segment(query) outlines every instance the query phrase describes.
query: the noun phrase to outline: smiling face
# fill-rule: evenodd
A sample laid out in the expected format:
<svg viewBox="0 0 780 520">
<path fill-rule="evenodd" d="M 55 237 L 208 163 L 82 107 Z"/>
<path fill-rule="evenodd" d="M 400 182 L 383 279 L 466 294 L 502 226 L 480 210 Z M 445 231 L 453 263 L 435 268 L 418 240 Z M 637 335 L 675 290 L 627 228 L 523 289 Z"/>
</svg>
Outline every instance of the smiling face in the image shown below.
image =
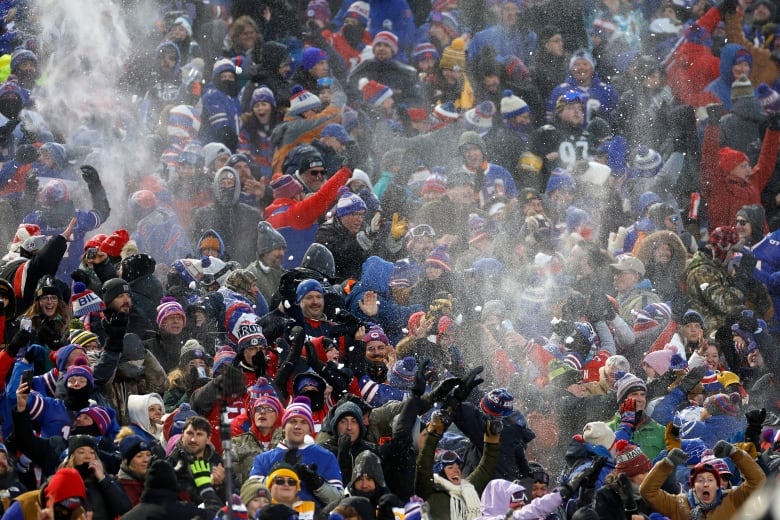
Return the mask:
<svg viewBox="0 0 780 520">
<path fill-rule="evenodd" d="M 366 359 L 373 362 L 383 362 L 387 359 L 388 351 L 387 353 L 388 346 L 381 341 L 375 340 L 366 344 L 366 348 L 365 355 Z"/>
<path fill-rule="evenodd" d="M 209 439 L 209 435 L 205 430 L 195 429 L 192 425 L 188 425 L 182 435 L 181 441 L 184 448 L 189 454 L 197 458 L 202 456 L 205 451 Z"/>
<path fill-rule="evenodd" d="M 456 463 L 447 465 L 444 469 L 445 476 L 449 481 L 458 486 L 461 482 L 461 471 L 460 466 Z"/>
<path fill-rule="evenodd" d="M 344 216 L 340 218 L 341 223 L 348 232 L 352 235 L 356 235 L 360 230 L 362 226 L 365 219 L 366 213 L 364 209 L 363 211 L 358 211 Z"/>
<path fill-rule="evenodd" d="M 306 419 L 302 417 L 292 417 L 284 424 L 285 441 L 289 447 L 296 447 L 302 445 L 305 439 L 305 436 L 311 434 L 310 427 Z"/>
<path fill-rule="evenodd" d="M 570 70 L 572 76 L 579 85 L 589 85 L 593 79 L 594 71 L 593 65 L 585 58 L 579 58 L 574 61 Z"/>
<path fill-rule="evenodd" d="M 135 455 L 131 460 L 128 465 L 130 470 L 139 475 L 145 475 L 148 469 L 152 457 L 152 453 L 148 450 L 144 450 Z"/>
<path fill-rule="evenodd" d="M 324 297 L 319 291 L 310 291 L 301 299 L 300 304 L 301 310 L 304 317 L 316 320 L 322 319 L 324 308 Z"/>
<path fill-rule="evenodd" d="M 58 308 L 58 304 L 59 300 L 57 296 L 53 295 L 45 295 L 38 298 L 38 303 L 39 309 L 42 315 L 48 318 L 52 318 L 56 313 Z"/>
</svg>

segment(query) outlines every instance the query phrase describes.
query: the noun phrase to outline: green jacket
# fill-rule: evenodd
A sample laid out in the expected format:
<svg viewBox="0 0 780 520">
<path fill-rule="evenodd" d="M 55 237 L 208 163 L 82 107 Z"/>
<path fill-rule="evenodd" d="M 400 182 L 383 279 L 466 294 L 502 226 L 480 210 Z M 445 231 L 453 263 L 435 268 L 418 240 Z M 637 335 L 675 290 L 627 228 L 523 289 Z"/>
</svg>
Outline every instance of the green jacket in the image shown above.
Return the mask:
<svg viewBox="0 0 780 520">
<path fill-rule="evenodd" d="M 665 442 L 665 426 L 661 425 L 646 415 L 642 422 L 632 435 L 631 442 L 641 447 L 642 451 L 650 460 L 654 460 L 661 451 L 666 449 Z M 620 423 L 620 414 L 616 413 L 614 417 L 606 424 L 615 432 Z"/>
</svg>

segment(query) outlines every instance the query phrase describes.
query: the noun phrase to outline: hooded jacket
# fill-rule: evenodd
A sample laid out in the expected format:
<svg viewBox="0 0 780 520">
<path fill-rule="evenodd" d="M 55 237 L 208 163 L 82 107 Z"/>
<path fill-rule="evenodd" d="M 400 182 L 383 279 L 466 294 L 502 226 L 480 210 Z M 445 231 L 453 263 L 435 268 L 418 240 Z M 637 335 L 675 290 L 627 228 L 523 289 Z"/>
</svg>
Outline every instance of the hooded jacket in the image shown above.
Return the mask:
<svg viewBox="0 0 780 520">
<path fill-rule="evenodd" d="M 728 43 L 721 48 L 719 67 L 719 77 L 711 82 L 704 90 L 712 93 L 718 97 L 723 106 L 724 110 L 731 111 L 732 107 L 731 92 L 731 85 L 735 79 L 732 70 L 738 52 L 746 50 L 743 46 L 733 43 Z"/>
<path fill-rule="evenodd" d="M 482 493 L 481 502 L 481 515 L 474 520 L 504 520 L 508 518 L 519 520 L 535 520 L 546 517 L 554 512 L 562 503 L 561 495 L 555 491 L 535 499 L 513 512 L 511 516 L 508 516 L 510 500 L 514 493 L 525 491 L 524 485 L 501 479 L 494 479 L 489 482 Z"/>
<path fill-rule="evenodd" d="M 152 404 L 158 404 L 163 407 L 163 401 L 161 396 L 157 392 L 144 395 L 128 395 L 128 414 L 131 422 L 130 427 L 134 432 L 148 442 L 153 445 L 153 453 L 158 457 L 162 458 L 164 454 L 161 444 L 163 438 L 162 425 L 159 425 L 157 433 L 153 432 L 149 418 L 148 409 Z"/>
</svg>

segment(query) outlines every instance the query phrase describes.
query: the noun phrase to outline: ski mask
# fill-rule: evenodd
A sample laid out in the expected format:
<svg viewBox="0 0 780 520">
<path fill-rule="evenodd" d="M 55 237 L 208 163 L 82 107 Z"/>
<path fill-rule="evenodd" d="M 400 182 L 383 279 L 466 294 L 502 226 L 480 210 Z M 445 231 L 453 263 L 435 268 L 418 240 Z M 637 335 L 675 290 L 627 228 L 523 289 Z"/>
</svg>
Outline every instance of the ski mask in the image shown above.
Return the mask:
<svg viewBox="0 0 780 520">
<path fill-rule="evenodd" d="M 68 409 L 73 410 L 81 410 L 89 405 L 89 400 L 92 390 L 91 385 L 87 385 L 80 389 L 66 388 L 66 397 L 64 401 Z"/>
<path fill-rule="evenodd" d="M 0 114 L 11 120 L 17 120 L 23 107 L 23 103 L 21 97 L 14 93 L 8 93 L 0 96 Z"/>
<path fill-rule="evenodd" d="M 218 78 L 214 80 L 214 84 L 217 89 L 231 97 L 235 98 L 238 94 L 239 90 L 239 86 L 235 78 L 228 80 L 222 78 Z"/>
<path fill-rule="evenodd" d="M 355 25 L 347 25 L 349 24 L 343 26 L 342 31 L 343 37 L 352 48 L 357 48 L 361 42 L 365 31 L 365 27 L 361 24 Z"/>
</svg>

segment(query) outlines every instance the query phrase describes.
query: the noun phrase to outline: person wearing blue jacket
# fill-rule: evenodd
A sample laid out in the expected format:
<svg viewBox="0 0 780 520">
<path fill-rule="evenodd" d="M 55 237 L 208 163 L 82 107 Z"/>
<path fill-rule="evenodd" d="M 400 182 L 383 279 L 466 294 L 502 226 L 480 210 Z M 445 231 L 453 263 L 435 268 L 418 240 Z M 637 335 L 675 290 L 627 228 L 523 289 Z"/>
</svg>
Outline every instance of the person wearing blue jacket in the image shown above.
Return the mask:
<svg viewBox="0 0 780 520">
<path fill-rule="evenodd" d="M 407 322 L 412 313 L 423 310 L 421 305 L 402 306 L 395 303 L 392 296 L 389 285 L 391 276 L 394 270 L 394 264 L 376 256 L 371 256 L 362 264 L 361 277 L 359 282 L 353 286 L 352 290 L 346 299 L 348 310 L 360 320 L 365 322 L 370 321 L 379 323 L 387 334 L 392 344 L 396 344 L 404 335 L 403 327 Z M 371 305 L 366 305 L 369 301 Z"/>
<path fill-rule="evenodd" d="M 534 31 L 522 29 L 520 22 L 520 2 L 513 0 L 504 0 L 501 4 L 501 14 L 498 24 L 489 27 L 477 33 L 473 38 L 469 46 L 468 59 L 472 64 L 484 47 L 491 47 L 495 50 L 497 59 L 502 63 L 506 62 L 513 56 L 520 58 L 524 63 L 529 64 L 533 53 L 536 49 L 538 37 Z"/>
<path fill-rule="evenodd" d="M 750 76 L 750 72 L 752 67 L 752 57 L 749 51 L 744 47 L 740 45 L 732 43 L 725 44 L 720 53 L 720 60 L 719 64 L 720 76 L 709 84 L 704 90 L 717 96 L 722 104 L 725 111 L 731 111 L 732 107 L 731 92 L 731 87 L 733 82 L 742 75 Z"/>
<path fill-rule="evenodd" d="M 212 81 L 206 85 L 202 99 L 203 110 L 201 118 L 200 140 L 205 143 L 220 142 L 232 150 L 237 149 L 240 126 L 240 101 L 238 95 L 239 89 L 235 64 L 227 58 L 218 60 L 214 65 L 212 75 Z"/>
<path fill-rule="evenodd" d="M 617 116 L 616 108 L 619 97 L 615 88 L 608 84 L 602 82 L 595 70 L 595 59 L 585 48 L 575 51 L 569 63 L 569 70 L 565 82 L 554 88 L 547 101 L 546 112 L 548 121 L 552 121 L 557 100 L 562 95 L 572 90 L 577 91 L 580 95 L 585 113 L 585 124 L 589 123 L 594 115 L 601 117 L 611 124 L 615 123 Z"/>
</svg>

